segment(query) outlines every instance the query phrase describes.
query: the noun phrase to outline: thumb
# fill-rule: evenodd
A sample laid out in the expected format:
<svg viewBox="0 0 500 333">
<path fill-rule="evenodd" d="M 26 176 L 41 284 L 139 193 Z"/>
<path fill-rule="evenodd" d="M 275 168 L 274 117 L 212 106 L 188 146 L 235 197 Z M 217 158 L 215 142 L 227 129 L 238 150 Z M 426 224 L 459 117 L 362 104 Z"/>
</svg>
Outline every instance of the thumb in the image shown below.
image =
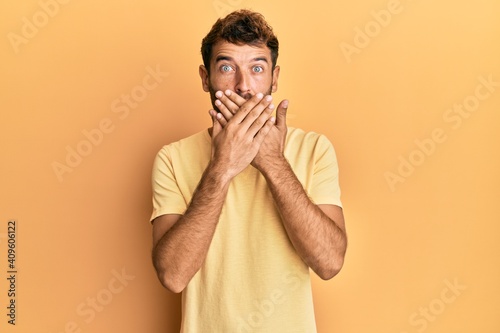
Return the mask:
<svg viewBox="0 0 500 333">
<path fill-rule="evenodd" d="M 283 100 L 278 106 L 276 113 L 276 126 L 281 129 L 286 128 L 286 118 L 289 101 L 287 100 Z"/>
</svg>

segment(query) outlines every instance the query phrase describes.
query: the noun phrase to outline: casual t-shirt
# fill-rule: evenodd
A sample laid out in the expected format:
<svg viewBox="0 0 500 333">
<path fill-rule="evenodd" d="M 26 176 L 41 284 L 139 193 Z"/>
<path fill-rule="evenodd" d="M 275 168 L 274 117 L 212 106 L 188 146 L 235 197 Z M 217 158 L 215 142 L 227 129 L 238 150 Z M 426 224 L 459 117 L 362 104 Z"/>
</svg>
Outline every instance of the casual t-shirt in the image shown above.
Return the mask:
<svg viewBox="0 0 500 333">
<path fill-rule="evenodd" d="M 231 181 L 215 233 L 203 265 L 190 281 L 182 294 L 182 333 L 216 332 L 226 333 L 274 332 L 301 333 L 316 332 L 309 269 L 296 252 L 287 235 L 265 180 L 261 173 L 251 165 Z M 153 169 L 153 212 L 151 220 L 163 214 L 181 214 L 185 212 L 211 156 L 211 138 L 205 130 L 194 135 L 163 147 L 156 157 Z M 284 154 L 309 197 L 316 204 L 330 204 L 341 206 L 337 161 L 333 147 L 325 136 L 293 128 L 288 128 Z"/>
</svg>

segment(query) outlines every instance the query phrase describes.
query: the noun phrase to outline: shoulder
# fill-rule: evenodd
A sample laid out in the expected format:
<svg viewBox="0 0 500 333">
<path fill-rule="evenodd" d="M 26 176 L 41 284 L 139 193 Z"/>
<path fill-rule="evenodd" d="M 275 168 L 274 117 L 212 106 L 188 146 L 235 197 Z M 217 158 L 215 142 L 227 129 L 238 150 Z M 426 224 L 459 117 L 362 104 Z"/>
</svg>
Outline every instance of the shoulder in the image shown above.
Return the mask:
<svg viewBox="0 0 500 333">
<path fill-rule="evenodd" d="M 327 147 L 332 146 L 331 142 L 325 135 L 312 131 L 305 131 L 299 128 L 289 127 L 287 134 L 287 145 L 294 147 L 303 147 L 303 146 L 311 148 L 318 147 L 316 148 Z"/>
<path fill-rule="evenodd" d="M 183 151 L 185 153 L 192 150 L 197 151 L 206 149 L 207 146 L 210 147 L 210 138 L 207 129 L 204 130 L 184 138 L 177 141 L 172 142 L 163 146 L 158 153 L 158 156 L 167 156 L 179 152 Z"/>
</svg>

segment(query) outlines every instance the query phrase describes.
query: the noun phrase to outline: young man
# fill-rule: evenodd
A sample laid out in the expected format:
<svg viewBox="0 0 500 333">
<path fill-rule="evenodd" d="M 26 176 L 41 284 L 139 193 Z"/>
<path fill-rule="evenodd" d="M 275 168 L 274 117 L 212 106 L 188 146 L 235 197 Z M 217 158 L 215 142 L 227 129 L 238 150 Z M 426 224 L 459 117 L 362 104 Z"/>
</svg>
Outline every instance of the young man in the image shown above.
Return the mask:
<svg viewBox="0 0 500 333">
<path fill-rule="evenodd" d="M 333 147 L 324 136 L 286 127 L 287 99 L 275 106 L 270 95 L 277 90 L 280 67 L 276 65 L 278 54 L 278 40 L 261 14 L 242 9 L 218 20 L 202 42 L 203 65 L 199 68 L 203 89 L 210 94 L 214 110 L 209 110 L 214 127 L 161 148 L 156 158 L 153 170 L 153 262 L 161 283 L 172 292 L 183 292 L 183 309 L 182 332 L 301 332 L 316 332 L 309 272 L 309 267 L 324 279 L 330 279 L 339 272 L 343 264 L 347 243 L 338 182 L 338 168 Z"/>
</svg>

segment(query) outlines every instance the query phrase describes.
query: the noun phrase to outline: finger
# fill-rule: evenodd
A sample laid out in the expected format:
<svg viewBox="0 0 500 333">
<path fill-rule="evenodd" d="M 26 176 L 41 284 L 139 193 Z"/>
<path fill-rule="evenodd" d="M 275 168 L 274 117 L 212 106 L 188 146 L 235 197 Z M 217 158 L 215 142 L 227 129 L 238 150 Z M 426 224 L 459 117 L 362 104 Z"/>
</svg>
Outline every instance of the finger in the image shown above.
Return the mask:
<svg viewBox="0 0 500 333">
<path fill-rule="evenodd" d="M 271 95 L 267 95 L 254 106 L 247 115 L 242 123 L 245 124 L 250 127 L 255 120 L 260 117 L 260 116 L 263 112 L 271 110 L 271 112 L 273 111 L 275 107 L 272 103 L 272 97 Z M 242 109 L 248 105 L 246 103 L 242 108 Z M 264 120 L 266 120 L 270 117 L 266 117 L 266 119 Z"/>
<path fill-rule="evenodd" d="M 263 127 L 262 127 L 254 138 L 254 142 L 258 144 L 259 145 L 261 145 L 267 135 L 270 131 L 274 125 L 276 121 L 276 117 L 272 117 L 268 119 Z"/>
<path fill-rule="evenodd" d="M 242 98 L 238 95 L 230 90 L 226 90 L 224 93 L 221 91 L 217 91 L 215 95 L 220 102 L 225 105 L 226 108 L 233 114 L 234 114 L 239 110 L 241 105 L 243 105 L 246 100 Z M 239 103 L 235 103 L 233 100 L 237 101 Z"/>
<path fill-rule="evenodd" d="M 219 113 L 214 110 L 209 110 L 209 113 L 212 119 L 213 127 L 212 134 L 212 138 L 216 137 L 220 132 L 222 130 L 222 126 L 216 116 L 221 114 Z M 221 117 L 223 118 L 222 115 Z"/>
<path fill-rule="evenodd" d="M 275 108 L 272 103 L 268 105 L 261 103 L 259 103 L 249 114 L 245 120 L 243 124 L 250 124 L 248 131 L 250 135 L 256 135 L 265 124 L 269 120 L 271 115 Z"/>
<path fill-rule="evenodd" d="M 218 113 L 215 115 L 216 119 L 222 127 L 225 127 L 227 123 L 227 121 L 225 117 L 220 113 Z"/>
<path fill-rule="evenodd" d="M 259 109 L 261 113 L 267 105 L 271 103 L 266 99 L 262 93 L 259 93 L 253 96 L 252 97 L 252 98 L 245 102 L 231 120 L 232 122 L 237 123 L 241 123 L 245 120 L 247 116 L 255 107 L 261 103 L 268 103 L 262 109 L 262 105 Z M 255 120 L 256 116 L 252 119 Z"/>
<path fill-rule="evenodd" d="M 225 100 L 232 105 L 234 105 L 236 109 L 235 108 L 236 112 L 242 105 L 246 103 L 247 100 L 235 92 L 234 92 L 230 90 L 225 90 L 224 95 L 220 100 L 224 103 Z M 227 105 L 230 109 L 229 105 L 225 104 Z"/>
<path fill-rule="evenodd" d="M 221 113 L 216 111 L 212 109 L 208 111 L 210 112 L 209 113 L 212 118 L 212 120 L 216 119 L 221 125 L 223 128 L 227 123 L 227 121 Z"/>
<path fill-rule="evenodd" d="M 283 129 L 286 128 L 286 118 L 289 102 L 288 100 L 283 100 L 278 106 L 276 113 L 276 125 L 279 129 Z"/>
<path fill-rule="evenodd" d="M 230 120 L 233 116 L 233 114 L 221 101 L 217 99 L 215 102 L 215 104 L 218 109 L 222 115 L 226 120 Z"/>
</svg>

